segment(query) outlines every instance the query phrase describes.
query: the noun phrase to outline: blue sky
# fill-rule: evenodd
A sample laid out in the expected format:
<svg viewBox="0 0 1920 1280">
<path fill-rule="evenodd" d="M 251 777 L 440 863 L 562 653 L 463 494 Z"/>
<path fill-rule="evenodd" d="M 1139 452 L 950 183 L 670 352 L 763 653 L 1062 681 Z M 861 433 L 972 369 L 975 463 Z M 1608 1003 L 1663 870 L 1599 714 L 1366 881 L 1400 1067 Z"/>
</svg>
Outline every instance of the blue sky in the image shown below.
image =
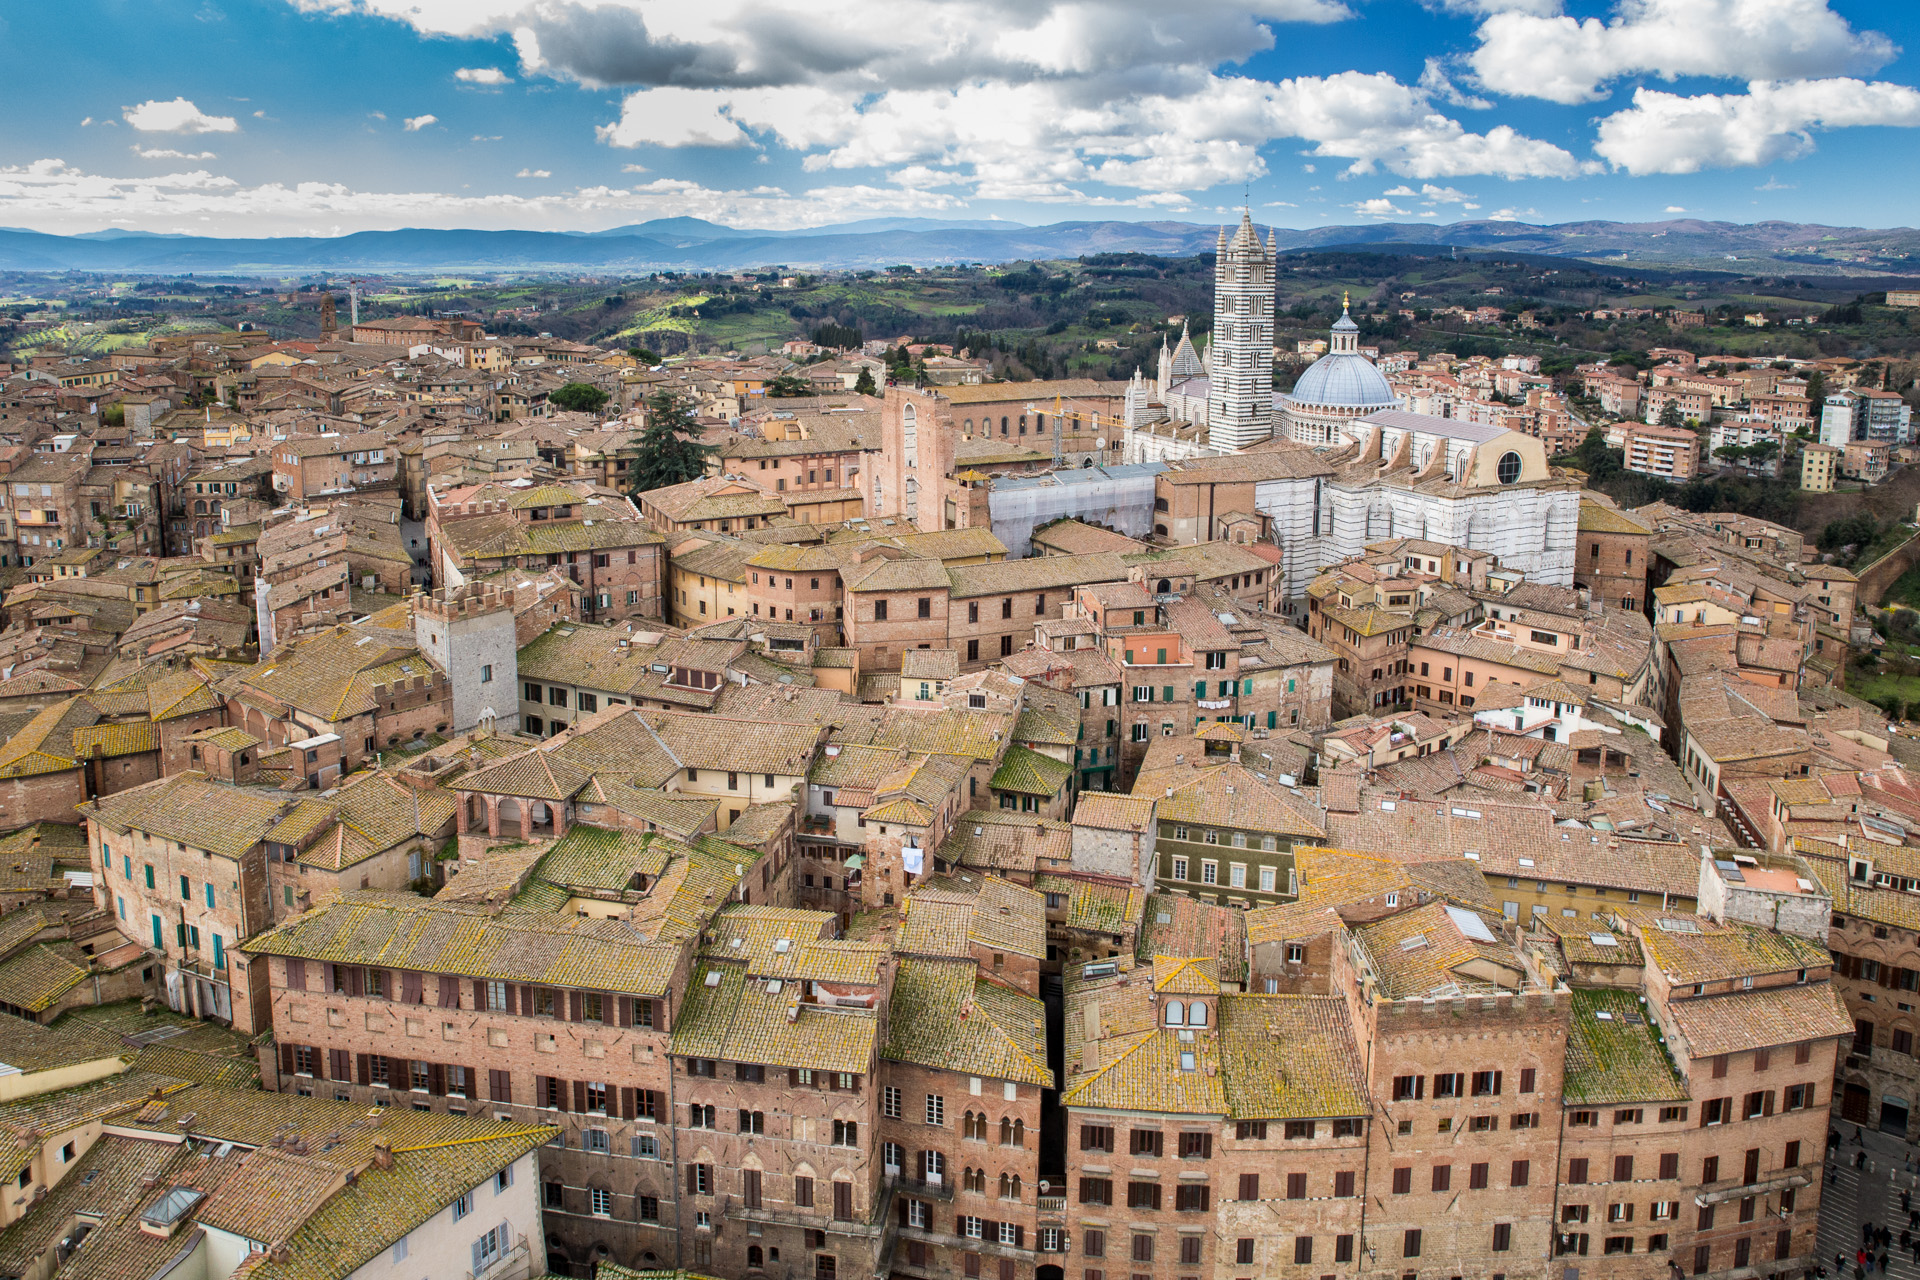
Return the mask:
<svg viewBox="0 0 1920 1280">
<path fill-rule="evenodd" d="M 0 225 L 70 233 L 114 228 L 229 235 L 331 234 L 404 225 L 593 230 L 682 213 L 742 226 L 794 227 L 887 214 L 1045 222 L 1090 218 L 1213 220 L 1247 196 L 1260 220 L 1293 227 L 1369 221 L 1771 219 L 1874 226 L 1911 225 L 1920 186 L 1920 5 L 1910 0 L 1261 0 L 697 0 L 69 0 L 0 10 L 0 45 L 12 52 L 0 99 Z"/>
</svg>

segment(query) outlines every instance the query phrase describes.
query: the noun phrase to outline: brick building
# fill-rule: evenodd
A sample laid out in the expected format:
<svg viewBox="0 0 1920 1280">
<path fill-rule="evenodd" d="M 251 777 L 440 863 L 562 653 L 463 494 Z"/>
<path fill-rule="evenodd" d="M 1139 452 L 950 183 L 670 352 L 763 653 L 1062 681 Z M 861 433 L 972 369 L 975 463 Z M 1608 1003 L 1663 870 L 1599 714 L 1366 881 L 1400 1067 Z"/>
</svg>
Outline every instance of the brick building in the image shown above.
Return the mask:
<svg viewBox="0 0 1920 1280">
<path fill-rule="evenodd" d="M 612 622 L 663 617 L 662 595 L 667 577 L 665 539 L 647 525 L 626 496 L 585 482 L 514 483 L 465 486 L 445 491 L 430 489 L 427 522 L 428 557 L 437 583 L 451 585 L 509 569 L 537 571 L 557 568 L 582 589 L 582 617 L 587 621 Z"/>
<path fill-rule="evenodd" d="M 1627 612 L 1643 611 L 1648 605 L 1647 570 L 1652 529 L 1628 513 L 1584 496 L 1580 508 L 1579 534 L 1580 542 L 1575 564 L 1575 585 L 1589 591 L 1592 597 Z"/>
</svg>

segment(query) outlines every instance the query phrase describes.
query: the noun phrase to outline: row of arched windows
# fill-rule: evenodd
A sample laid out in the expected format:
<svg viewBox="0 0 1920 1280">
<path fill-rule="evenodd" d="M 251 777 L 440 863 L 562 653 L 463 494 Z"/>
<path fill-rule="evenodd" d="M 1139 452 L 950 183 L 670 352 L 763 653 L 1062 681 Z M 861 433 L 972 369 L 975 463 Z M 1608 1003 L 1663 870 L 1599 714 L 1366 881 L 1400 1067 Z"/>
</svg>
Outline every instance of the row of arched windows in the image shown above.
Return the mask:
<svg viewBox="0 0 1920 1280">
<path fill-rule="evenodd" d="M 1002 1116 L 998 1124 L 998 1140 L 1001 1146 L 1024 1148 L 1025 1127 L 1024 1120 Z M 962 1138 L 985 1142 L 989 1141 L 990 1127 L 989 1117 L 984 1113 L 977 1113 L 970 1110 L 963 1115 Z"/>
<path fill-rule="evenodd" d="M 999 1198 L 1003 1200 L 1020 1201 L 1023 1193 L 1022 1178 L 1017 1174 L 1002 1172 L 998 1178 L 996 1191 Z M 963 1170 L 962 1184 L 965 1190 L 971 1193 L 984 1195 L 988 1192 L 987 1172 L 980 1168 L 969 1167 Z"/>
</svg>

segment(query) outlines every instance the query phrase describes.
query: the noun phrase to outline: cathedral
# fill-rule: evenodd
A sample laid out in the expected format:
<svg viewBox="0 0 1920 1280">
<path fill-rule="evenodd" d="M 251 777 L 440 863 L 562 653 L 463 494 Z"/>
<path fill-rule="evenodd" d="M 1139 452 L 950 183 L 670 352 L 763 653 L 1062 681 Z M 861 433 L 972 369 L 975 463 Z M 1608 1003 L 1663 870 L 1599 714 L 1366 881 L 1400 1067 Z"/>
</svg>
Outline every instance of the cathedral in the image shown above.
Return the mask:
<svg viewBox="0 0 1920 1280">
<path fill-rule="evenodd" d="M 1536 583 L 1571 585 L 1579 482 L 1550 466 L 1541 441 L 1501 428 L 1409 412 L 1359 343 L 1359 329 L 1345 305 L 1329 336 L 1329 348 L 1285 394 L 1272 391 L 1272 371 L 1277 240 L 1262 242 L 1245 212 L 1236 235 L 1222 230 L 1216 259 L 1214 324 L 1201 351 L 1184 328 L 1176 346 L 1163 347 L 1151 382 L 1136 371 L 1125 395 L 1124 459 L 1131 463 L 1160 463 L 1153 533 L 1157 539 L 1186 544 L 1226 536 L 1221 520 L 1258 516 L 1266 537 L 1284 549 L 1283 595 L 1296 605 L 1317 573 L 1383 540 L 1409 538 L 1489 552 Z"/>
<path fill-rule="evenodd" d="M 1278 438 L 1311 445 L 1344 444 L 1343 423 L 1403 404 L 1358 345 L 1359 329 L 1345 310 L 1331 332 L 1329 352 L 1303 374 L 1292 393 L 1280 396 L 1271 389 L 1277 242 L 1272 232 L 1263 246 L 1246 210 L 1232 238 L 1222 227 L 1216 251 L 1214 319 L 1204 352 L 1196 351 L 1186 327 L 1172 349 L 1163 342 L 1155 377 L 1149 383 L 1137 369 L 1125 397 L 1126 462 L 1150 462 L 1229 454 Z"/>
</svg>

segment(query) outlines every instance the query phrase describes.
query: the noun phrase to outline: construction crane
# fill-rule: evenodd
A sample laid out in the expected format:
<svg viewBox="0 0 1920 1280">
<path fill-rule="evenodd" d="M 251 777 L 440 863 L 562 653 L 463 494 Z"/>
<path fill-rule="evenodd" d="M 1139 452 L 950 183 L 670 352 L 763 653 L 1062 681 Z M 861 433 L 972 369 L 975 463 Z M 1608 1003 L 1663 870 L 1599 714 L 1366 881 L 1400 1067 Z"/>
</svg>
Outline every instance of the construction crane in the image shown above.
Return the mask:
<svg viewBox="0 0 1920 1280">
<path fill-rule="evenodd" d="M 1079 423 L 1091 426 L 1101 451 L 1105 451 L 1106 440 L 1099 435 L 1104 428 L 1111 428 L 1117 433 L 1123 423 L 1109 414 L 1103 422 L 1101 411 L 1077 408 L 1064 408 L 1065 397 L 1057 394 L 1051 411 L 1053 459 L 1056 466 L 1064 462 L 1063 422 L 1073 421 L 1077 432 Z M 1049 412 L 1040 406 L 1030 403 L 1024 406 L 1029 415 Z"/>
</svg>

